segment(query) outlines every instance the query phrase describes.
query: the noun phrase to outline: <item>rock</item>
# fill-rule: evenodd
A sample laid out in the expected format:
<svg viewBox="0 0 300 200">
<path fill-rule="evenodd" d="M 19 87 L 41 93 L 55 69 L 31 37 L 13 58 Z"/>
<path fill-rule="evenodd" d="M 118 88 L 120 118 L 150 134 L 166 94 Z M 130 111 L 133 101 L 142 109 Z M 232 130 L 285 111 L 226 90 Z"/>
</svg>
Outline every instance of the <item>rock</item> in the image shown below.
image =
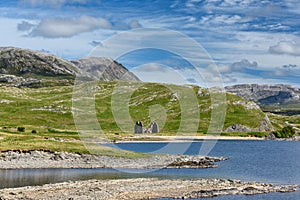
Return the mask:
<svg viewBox="0 0 300 200">
<path fill-rule="evenodd" d="M 108 200 L 127 200 L 150 199 L 173 199 L 177 198 L 184 199 L 203 198 L 214 197 L 224 195 L 245 195 L 264 194 L 272 192 L 292 192 L 296 191 L 298 186 L 294 185 L 276 185 L 251 182 L 242 182 L 237 180 L 231 181 L 224 179 L 169 179 L 147 178 L 138 178 L 136 179 L 127 179 L 101 180 L 91 180 L 59 183 L 53 184 L 48 184 L 41 186 L 31 186 L 27 187 L 2 189 L 0 191 L 0 199 L 30 199 L 35 200 L 42 199 L 46 200 L 61 199 L 77 199 L 86 200 L 91 199 Z"/>
<path fill-rule="evenodd" d="M 252 129 L 246 126 L 239 124 L 232 124 L 232 125 L 225 129 L 224 132 L 251 132 L 252 130 Z"/>
<path fill-rule="evenodd" d="M 275 140 L 276 138 L 276 137 L 272 132 L 268 134 L 265 138 L 265 139 L 270 140 Z"/>
<path fill-rule="evenodd" d="M 38 151 L 9 151 L 5 152 L 2 152 L 0 156 L 0 169 L 32 168 L 105 168 L 124 168 L 147 169 L 174 168 L 201 168 L 216 167 L 215 162 L 226 160 L 228 158 L 218 157 L 188 156 L 186 155 L 164 155 L 133 159 L 129 159 L 120 157 L 113 157 L 97 155 L 81 154 L 62 152 Z"/>
<path fill-rule="evenodd" d="M 87 74 L 97 80 L 101 80 L 110 81 L 117 80 L 136 81 L 140 81 L 134 74 L 128 71 L 124 66 L 117 62 L 112 59 L 108 58 L 92 57 L 87 57 L 89 58 L 85 58 L 75 61 L 70 61 L 76 66 L 83 71 L 87 72 Z"/>
<path fill-rule="evenodd" d="M 274 129 L 270 121 L 269 120 L 268 116 L 266 115 L 260 123 L 261 124 L 257 127 L 253 128 L 248 127 L 244 125 L 238 124 L 233 124 L 225 129 L 224 128 L 224 132 L 266 132 L 273 131 Z"/>
<path fill-rule="evenodd" d="M 262 106 L 267 105 L 279 105 L 285 103 L 289 101 L 296 101 L 300 100 L 300 89 L 298 88 L 293 87 L 290 85 L 279 84 L 275 85 L 270 85 L 246 84 L 243 84 L 239 85 L 229 86 L 225 87 L 226 91 L 242 97 L 244 98 L 255 102 Z"/>
</svg>

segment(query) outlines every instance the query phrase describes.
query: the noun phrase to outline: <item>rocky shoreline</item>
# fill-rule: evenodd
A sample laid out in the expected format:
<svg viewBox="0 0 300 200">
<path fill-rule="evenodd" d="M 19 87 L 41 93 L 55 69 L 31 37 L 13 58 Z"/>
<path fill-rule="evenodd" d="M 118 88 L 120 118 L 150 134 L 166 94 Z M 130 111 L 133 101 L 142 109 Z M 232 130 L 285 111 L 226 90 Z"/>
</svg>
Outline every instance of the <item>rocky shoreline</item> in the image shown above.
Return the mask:
<svg viewBox="0 0 300 200">
<path fill-rule="evenodd" d="M 19 188 L 3 189 L 0 190 L 0 199 L 5 200 L 31 199 L 32 200 L 60 200 L 64 199 L 77 200 L 87 200 L 91 199 L 106 200 L 123 200 L 154 199 L 161 198 L 186 199 L 212 197 L 223 195 L 249 195 L 276 192 L 293 192 L 297 190 L 297 186 L 293 185 L 277 186 L 270 184 L 266 184 L 251 182 L 242 182 L 238 180 L 216 179 L 194 179 L 190 180 L 174 179 L 139 178 L 137 179 L 98 180 L 79 181 L 50 184 L 39 186 L 31 186 Z"/>
<path fill-rule="evenodd" d="M 192 180 L 181 179 L 135 178 L 137 179 L 90 180 L 84 181 L 74 181 L 36 186 L 31 186 L 16 188 L 8 188 L 0 190 L 0 200 L 16 200 L 20 199 L 43 200 L 60 200 L 65 199 L 76 200 L 100 199 L 111 200 L 129 200 L 166 198 L 179 199 L 185 199 L 209 197 L 213 197 L 221 195 L 234 195 L 245 194 L 249 195 L 276 192 L 295 192 L 299 187 L 295 185 L 276 185 L 251 182 L 243 182 L 238 180 L 220 179 L 190 179 Z M 105 168 L 152 169 L 165 168 L 202 168 L 217 167 L 216 162 L 227 160 L 227 158 L 221 157 L 188 156 L 184 155 L 154 155 L 150 157 L 131 159 L 119 157 L 113 157 L 97 155 L 69 153 L 65 152 L 35 151 L 9 151 L 0 153 L 0 169 L 44 168 Z"/>
<path fill-rule="evenodd" d="M 229 158 L 219 157 L 190 156 L 184 155 L 155 155 L 148 157 L 132 159 L 120 157 L 103 156 L 99 155 L 83 154 L 63 152 L 37 151 L 21 151 L 16 151 L 0 152 L 0 169 L 12 169 L 35 168 L 122 168 L 137 169 L 182 168 L 208 168 L 217 167 L 216 162 L 226 160 Z"/>
</svg>

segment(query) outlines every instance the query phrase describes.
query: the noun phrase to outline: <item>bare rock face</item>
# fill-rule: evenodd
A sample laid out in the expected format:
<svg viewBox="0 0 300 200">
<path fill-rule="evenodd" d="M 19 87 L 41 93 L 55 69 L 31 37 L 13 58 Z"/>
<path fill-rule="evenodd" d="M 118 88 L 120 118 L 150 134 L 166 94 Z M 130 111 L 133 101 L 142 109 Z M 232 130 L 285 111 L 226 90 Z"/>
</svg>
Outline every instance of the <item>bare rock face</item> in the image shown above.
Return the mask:
<svg viewBox="0 0 300 200">
<path fill-rule="evenodd" d="M 83 76 L 88 79 L 110 81 L 118 80 L 135 81 L 140 81 L 134 74 L 130 72 L 123 66 L 112 59 L 108 58 L 86 58 L 75 61 L 68 61 L 53 55 L 31 50 L 12 47 L 0 47 L 0 85 L 4 85 L 18 87 L 41 87 L 57 85 L 72 85 L 77 75 Z"/>
<path fill-rule="evenodd" d="M 300 90 L 299 88 L 295 88 L 289 85 L 278 84 L 276 85 L 266 85 L 250 84 L 252 85 L 246 84 L 241 84 L 243 85 L 239 85 L 229 86 L 225 88 L 227 92 L 229 92 L 255 102 L 259 104 L 260 105 L 280 105 L 285 103 L 286 102 L 291 101 L 295 101 L 300 100 Z"/>
<path fill-rule="evenodd" d="M 58 85 L 71 85 L 76 75 L 80 70 L 70 62 L 55 56 L 37 51 L 35 51 L 24 49 L 12 47 L 2 47 L 0 50 L 0 85 L 12 86 L 17 87 L 40 87 Z"/>
<path fill-rule="evenodd" d="M 118 80 L 133 81 L 140 81 L 134 74 L 128 71 L 124 66 L 110 58 L 96 57 L 87 57 L 89 58 L 85 58 L 75 61 L 70 61 L 74 64 L 80 69 L 85 72 L 94 79 L 108 81 Z"/>
<path fill-rule="evenodd" d="M 6 74 L 20 76 L 40 75 L 41 76 L 67 76 L 74 77 L 78 71 L 78 70 L 73 64 L 58 57 L 48 54 L 37 51 L 30 50 L 11 47 L 4 47 L 0 49 L 0 74 Z"/>
</svg>

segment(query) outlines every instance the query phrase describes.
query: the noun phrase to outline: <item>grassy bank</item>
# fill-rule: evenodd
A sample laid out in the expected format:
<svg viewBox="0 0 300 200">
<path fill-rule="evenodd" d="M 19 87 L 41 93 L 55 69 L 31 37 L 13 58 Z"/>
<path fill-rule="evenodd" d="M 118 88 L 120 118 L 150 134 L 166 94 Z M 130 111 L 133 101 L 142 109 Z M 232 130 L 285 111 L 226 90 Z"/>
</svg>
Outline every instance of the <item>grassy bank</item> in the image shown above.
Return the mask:
<svg viewBox="0 0 300 200">
<path fill-rule="evenodd" d="M 25 150 L 23 151 L 32 150 L 40 150 L 61 151 L 78 153 L 83 154 L 90 154 L 88 153 L 110 156 L 124 157 L 131 158 L 148 157 L 148 155 L 129 151 L 119 150 L 103 146 L 96 144 L 88 144 L 88 148 L 86 148 L 85 144 L 81 141 L 79 136 L 76 132 L 60 131 L 55 131 L 35 133 L 27 132 L 20 132 L 10 129 L 11 130 L 0 131 L 0 151 L 17 150 Z"/>
</svg>

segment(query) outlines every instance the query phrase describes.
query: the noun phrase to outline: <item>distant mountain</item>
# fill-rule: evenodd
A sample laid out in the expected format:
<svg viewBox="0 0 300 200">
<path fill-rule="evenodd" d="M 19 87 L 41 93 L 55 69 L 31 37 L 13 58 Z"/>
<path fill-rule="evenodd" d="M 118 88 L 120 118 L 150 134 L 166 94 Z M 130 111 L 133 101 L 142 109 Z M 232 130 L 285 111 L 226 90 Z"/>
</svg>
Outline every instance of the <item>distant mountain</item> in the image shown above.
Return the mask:
<svg viewBox="0 0 300 200">
<path fill-rule="evenodd" d="M 86 72 L 93 77 L 102 80 L 108 81 L 119 80 L 136 81 L 140 81 L 134 74 L 128 71 L 124 66 L 110 58 L 96 57 L 87 57 L 89 58 L 85 58 L 75 61 L 70 61 L 80 69 Z"/>
<path fill-rule="evenodd" d="M 87 58 L 76 61 L 68 61 L 53 55 L 37 51 L 12 47 L 0 47 L 0 85 L 6 85 L 18 87 L 39 87 L 59 85 L 72 85 L 77 74 L 89 77 L 97 77 L 97 79 L 109 81 L 116 80 L 126 80 L 139 81 L 139 79 L 133 74 L 128 71 L 124 66 L 109 58 Z"/>
<path fill-rule="evenodd" d="M 300 89 L 298 88 L 293 87 L 289 85 L 278 84 L 276 85 L 269 85 L 247 84 L 243 84 L 241 85 L 237 85 L 225 87 L 226 91 L 242 97 L 249 100 L 253 101 L 257 103 L 261 106 L 280 106 L 297 102 L 299 103 L 300 97 Z"/>
<path fill-rule="evenodd" d="M 0 73 L 21 76 L 29 76 L 33 74 L 37 75 L 46 76 L 75 76 L 78 71 L 78 69 L 68 62 L 58 57 L 48 54 L 37 51 L 30 50 L 11 47 L 0 48 Z"/>
</svg>

